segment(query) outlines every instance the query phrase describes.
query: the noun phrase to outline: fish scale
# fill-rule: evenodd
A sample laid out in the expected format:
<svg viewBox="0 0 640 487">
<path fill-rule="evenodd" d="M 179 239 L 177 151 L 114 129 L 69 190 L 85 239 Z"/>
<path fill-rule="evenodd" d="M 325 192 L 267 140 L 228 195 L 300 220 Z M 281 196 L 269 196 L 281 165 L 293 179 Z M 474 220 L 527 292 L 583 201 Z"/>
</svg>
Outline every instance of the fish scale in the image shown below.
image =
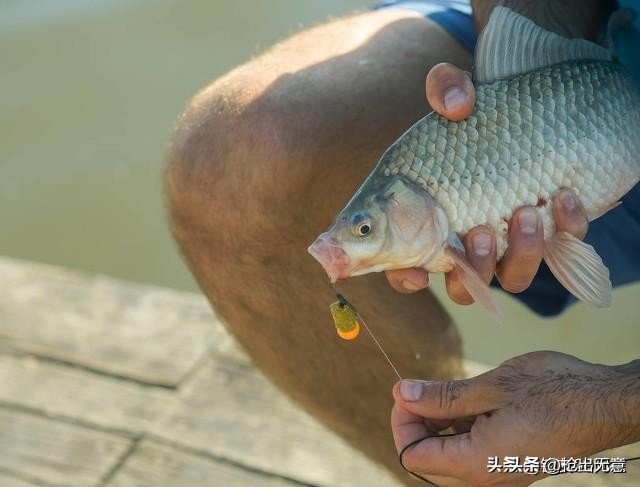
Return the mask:
<svg viewBox="0 0 640 487">
<path fill-rule="evenodd" d="M 506 224 L 515 209 L 524 205 L 538 205 L 547 236 L 555 231 L 549 202 L 556 189 L 567 187 L 574 189 L 591 218 L 614 203 L 635 184 L 640 176 L 640 97 L 629 75 L 617 64 L 604 61 L 570 61 L 507 79 L 477 86 L 476 109 L 465 121 L 452 122 L 434 113 L 419 121 L 394 143 L 385 154 L 376 170 L 383 179 L 399 175 L 418 185 L 432 196 L 446 214 L 452 231 L 464 234 L 477 225 L 486 225 L 496 230 L 499 256 L 506 250 Z"/>
</svg>

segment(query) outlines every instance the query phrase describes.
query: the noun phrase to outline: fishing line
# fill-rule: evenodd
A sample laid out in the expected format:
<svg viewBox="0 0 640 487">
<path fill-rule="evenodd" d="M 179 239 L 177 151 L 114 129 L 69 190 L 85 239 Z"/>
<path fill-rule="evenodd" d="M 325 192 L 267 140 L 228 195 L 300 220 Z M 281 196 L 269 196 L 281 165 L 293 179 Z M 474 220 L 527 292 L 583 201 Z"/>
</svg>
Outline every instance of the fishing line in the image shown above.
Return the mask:
<svg viewBox="0 0 640 487">
<path fill-rule="evenodd" d="M 408 473 L 413 476 L 434 487 L 440 487 L 439 485 L 412 471 L 407 468 L 404 464 L 403 460 L 403 456 L 407 450 L 411 448 L 425 440 L 431 438 L 438 438 L 456 436 L 464 433 L 451 433 L 449 434 L 444 434 L 438 435 L 428 436 L 415 440 L 404 447 L 400 452 L 398 456 L 399 462 L 402 468 Z"/>
<path fill-rule="evenodd" d="M 337 291 L 330 282 L 329 285 L 336 297 L 339 301 L 343 302 L 352 308 L 355 312 L 357 316 L 358 320 L 363 326 L 392 369 L 395 374 L 400 381 L 402 378 L 393 362 L 385 351 L 381 344 L 371 330 L 367 324 L 364 318 L 356 308 L 341 294 L 337 292 Z"/>
<path fill-rule="evenodd" d="M 381 345 L 368 326 L 364 319 L 360 313 L 356 311 L 360 321 L 368 333 L 391 367 L 400 381 L 402 378 L 399 373 L 397 369 Z"/>
<path fill-rule="evenodd" d="M 337 292 L 333 285 L 329 283 L 330 288 L 335 295 L 338 301 L 351 309 L 355 313 L 357 320 L 365 329 L 372 340 L 386 360 L 399 380 L 403 380 L 398 370 L 381 344 L 367 324 L 363 316 L 343 295 Z M 403 456 L 409 449 L 430 438 L 441 438 L 457 436 L 468 432 L 462 432 L 458 433 L 449 433 L 426 436 L 413 441 L 406 445 L 399 453 L 398 458 L 400 465 L 406 472 L 429 485 L 435 487 L 440 487 L 439 485 L 416 473 L 410 470 L 405 466 Z M 640 457 L 625 458 L 626 463 L 640 460 Z M 559 474 L 568 474 L 573 472 L 562 472 Z"/>
<path fill-rule="evenodd" d="M 363 326 L 394 372 L 400 381 L 402 378 L 394 364 L 372 331 L 367 324 L 365 320 L 358 310 L 341 294 L 337 292 L 333 285 L 329 283 L 330 288 L 335 295 L 337 300 L 347 305 L 354 310 L 359 321 Z M 403 454 L 410 448 L 430 437 L 425 437 L 414 441 L 405 446 L 400 452 L 398 456 L 399 462 L 402 468 L 411 475 L 434 487 L 439 487 L 438 485 L 430 481 L 424 477 L 406 468 L 403 461 Z M 451 436 L 457 435 L 456 433 L 448 434 L 436 435 L 440 437 Z"/>
<path fill-rule="evenodd" d="M 441 434 L 423 437 L 413 441 L 406 445 L 400 452 L 398 457 L 401 467 L 408 473 L 416 478 L 421 480 L 427 484 L 434 487 L 440 487 L 439 485 L 416 473 L 410 470 L 404 465 L 403 456 L 406 452 L 406 451 L 420 443 L 430 438 L 438 438 L 458 436 L 466 433 L 464 432 L 459 433 L 455 433 Z M 624 460 L 627 465 L 629 462 L 640 461 L 640 456 L 625 458 Z M 558 474 L 552 475 L 552 477 L 560 475 L 569 475 L 577 472 L 559 472 Z"/>
</svg>

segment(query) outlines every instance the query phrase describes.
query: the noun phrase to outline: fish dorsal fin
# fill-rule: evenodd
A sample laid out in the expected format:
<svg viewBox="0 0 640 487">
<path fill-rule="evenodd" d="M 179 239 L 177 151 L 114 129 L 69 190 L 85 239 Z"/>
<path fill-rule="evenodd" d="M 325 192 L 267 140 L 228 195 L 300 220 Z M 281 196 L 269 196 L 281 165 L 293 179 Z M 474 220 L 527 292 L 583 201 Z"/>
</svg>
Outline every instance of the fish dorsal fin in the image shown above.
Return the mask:
<svg viewBox="0 0 640 487">
<path fill-rule="evenodd" d="M 631 8 L 620 8 L 612 13 L 607 24 L 607 31 L 606 36 L 607 40 L 607 44 L 610 49 L 615 50 L 615 37 L 622 31 L 631 26 L 636 14 Z"/>
<path fill-rule="evenodd" d="M 609 61 L 613 59 L 613 52 L 587 40 L 566 38 L 544 29 L 525 17 L 505 7 L 497 6 L 493 10 L 489 20 L 478 40 L 475 55 L 474 82 L 487 83 L 506 78 L 565 61 L 582 59 L 605 60 Z"/>
</svg>

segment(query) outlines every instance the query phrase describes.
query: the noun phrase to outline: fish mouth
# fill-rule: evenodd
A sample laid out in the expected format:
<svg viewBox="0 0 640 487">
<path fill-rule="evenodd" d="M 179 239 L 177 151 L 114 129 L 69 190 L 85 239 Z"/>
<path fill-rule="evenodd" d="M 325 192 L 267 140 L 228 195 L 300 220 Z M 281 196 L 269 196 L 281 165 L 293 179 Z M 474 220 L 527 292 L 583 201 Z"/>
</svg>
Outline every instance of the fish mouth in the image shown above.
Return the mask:
<svg viewBox="0 0 640 487">
<path fill-rule="evenodd" d="M 318 237 L 308 249 L 308 252 L 321 264 L 328 276 L 331 282 L 334 283 L 338 280 L 345 279 L 350 276 L 351 266 L 348 256 L 339 241 L 325 233 Z"/>
</svg>

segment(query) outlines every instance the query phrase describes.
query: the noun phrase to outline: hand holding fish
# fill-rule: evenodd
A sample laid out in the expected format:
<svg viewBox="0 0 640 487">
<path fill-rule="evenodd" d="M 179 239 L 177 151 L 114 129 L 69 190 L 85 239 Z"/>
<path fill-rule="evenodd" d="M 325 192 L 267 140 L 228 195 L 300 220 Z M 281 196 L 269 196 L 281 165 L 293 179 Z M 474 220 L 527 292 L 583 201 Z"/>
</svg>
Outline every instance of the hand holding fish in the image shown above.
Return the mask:
<svg viewBox="0 0 640 487">
<path fill-rule="evenodd" d="M 609 270 L 594 247 L 556 225 L 562 206 L 552 203 L 565 200 L 574 211 L 582 206 L 589 222 L 618 206 L 621 198 L 640 180 L 640 139 L 636 136 L 640 122 L 640 93 L 623 66 L 615 62 L 613 51 L 585 40 L 565 38 L 543 28 L 505 7 L 496 7 L 477 42 L 474 63 L 475 107 L 470 115 L 455 122 L 435 111 L 419 120 L 385 151 L 376 166 L 330 226 L 308 249 L 321 264 L 332 282 L 373 272 L 417 268 L 436 273 L 454 273 L 449 289 L 459 287 L 455 281 L 459 279 L 470 296 L 499 321 L 504 317 L 487 284 L 495 259 L 488 258 L 490 268 L 478 270 L 464 243 L 484 240 L 483 253 L 492 255 L 494 241 L 497 260 L 505 258 L 496 271 L 504 286 L 518 292 L 528 287 L 542 257 L 557 281 L 578 299 L 601 308 L 611 304 L 612 286 Z M 448 90 L 434 109 L 457 105 L 454 116 L 460 118 L 471 101 L 468 80 L 462 80 L 468 91 Z M 485 226 L 494 240 L 488 241 L 475 228 Z M 568 197 L 568 188 L 580 197 L 581 205 Z M 449 68 L 448 75 L 455 78 L 456 72 Z"/>
<path fill-rule="evenodd" d="M 514 212 L 510 225 L 509 243 L 505 255 L 497 265 L 495 233 L 485 226 L 474 227 L 466 236 L 463 241 L 470 262 L 484 280 L 489 283 L 495 274 L 504 290 L 516 293 L 525 290 L 532 281 L 543 258 L 544 244 L 544 235 L 536 212 L 530 207 L 522 207 Z M 427 77 L 426 84 L 427 101 L 434 111 L 453 121 L 458 121 L 467 117 L 472 113 L 475 102 L 475 89 L 469 75 L 465 72 L 449 64 L 443 63 L 432 68 Z M 580 239 L 585 237 L 588 226 L 588 219 L 583 207 L 571 190 L 563 190 L 553 195 L 552 206 L 556 227 L 571 234 Z M 406 269 L 385 271 L 391 287 L 402 293 L 416 292 L 427 287 L 429 280 L 429 273 L 425 269 L 410 268 Z M 473 299 L 464 286 L 456 269 L 446 274 L 445 281 L 448 294 L 454 302 L 464 305 L 473 303 Z"/>
<path fill-rule="evenodd" d="M 542 458 L 583 457 L 611 448 L 640 440 L 640 420 L 636 412 L 640 406 L 640 385 L 637 379 L 640 368 L 639 360 L 620 366 L 610 366 L 588 363 L 571 356 L 556 352 L 533 352 L 507 361 L 495 369 L 469 380 L 437 382 L 404 380 L 394 385 L 393 394 L 395 401 L 391 416 L 394 439 L 398 453 L 414 442 L 401 456 L 404 467 L 443 487 L 453 485 L 494 485 L 517 486 L 528 485 L 544 477 L 542 473 L 508 473 L 498 470 L 491 471 L 489 457 L 498 457 L 501 463 L 505 456 L 518 456 L 522 463 L 527 456 Z M 438 437 L 438 433 L 449 428 L 460 434 Z"/>
</svg>

